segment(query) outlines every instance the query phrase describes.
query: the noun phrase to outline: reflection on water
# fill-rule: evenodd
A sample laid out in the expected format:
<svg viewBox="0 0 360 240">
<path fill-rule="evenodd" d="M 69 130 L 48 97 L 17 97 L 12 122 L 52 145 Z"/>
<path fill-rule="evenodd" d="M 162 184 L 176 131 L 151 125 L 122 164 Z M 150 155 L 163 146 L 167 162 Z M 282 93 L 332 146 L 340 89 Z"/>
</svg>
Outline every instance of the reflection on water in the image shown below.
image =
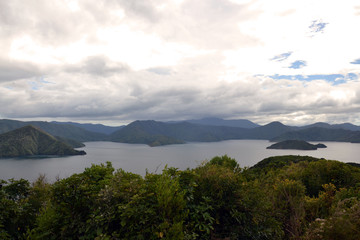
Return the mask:
<svg viewBox="0 0 360 240">
<path fill-rule="evenodd" d="M 0 159 L 0 179 L 18 178 L 24 178 L 33 181 L 41 174 L 46 174 L 47 178 L 52 181 L 58 177 L 63 178 L 82 171 L 93 164 L 98 164 L 110 161 L 116 169 L 120 168 L 129 171 L 143 175 L 148 171 L 150 172 L 161 171 L 165 165 L 182 169 L 197 167 L 203 160 L 208 160 L 215 156 L 225 154 L 236 159 L 242 167 L 247 166 L 251 166 L 263 159 L 270 156 L 285 155 L 305 155 L 348 162 L 355 162 L 360 163 L 360 144 L 356 144 L 335 142 L 323 142 L 328 148 L 312 151 L 290 150 L 285 150 L 265 149 L 272 144 L 265 140 L 233 140 L 213 143 L 192 143 L 177 145 L 164 146 L 151 148 L 146 145 L 136 144 L 127 144 L 108 142 L 87 142 L 85 147 L 81 149 L 88 153 L 82 156 L 59 157 L 55 158 L 28 158 Z"/>
</svg>

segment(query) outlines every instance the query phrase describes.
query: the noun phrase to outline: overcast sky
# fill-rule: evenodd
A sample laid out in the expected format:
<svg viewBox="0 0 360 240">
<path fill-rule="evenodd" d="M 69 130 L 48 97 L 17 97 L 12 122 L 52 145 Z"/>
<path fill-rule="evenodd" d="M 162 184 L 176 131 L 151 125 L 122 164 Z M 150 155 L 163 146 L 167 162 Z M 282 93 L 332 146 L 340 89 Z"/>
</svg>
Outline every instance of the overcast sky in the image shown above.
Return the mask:
<svg viewBox="0 0 360 240">
<path fill-rule="evenodd" d="M 279 0 L 68 0 L 0 0 L 0 118 L 89 122 L 113 125 L 121 125 L 138 119 L 171 120 L 195 119 L 205 117 L 219 117 L 227 119 L 248 119 L 260 124 L 278 121 L 292 125 L 299 125 L 321 121 L 332 123 L 349 122 L 360 125 L 360 2 L 356 0 L 303 0 L 299 1 Z"/>
</svg>

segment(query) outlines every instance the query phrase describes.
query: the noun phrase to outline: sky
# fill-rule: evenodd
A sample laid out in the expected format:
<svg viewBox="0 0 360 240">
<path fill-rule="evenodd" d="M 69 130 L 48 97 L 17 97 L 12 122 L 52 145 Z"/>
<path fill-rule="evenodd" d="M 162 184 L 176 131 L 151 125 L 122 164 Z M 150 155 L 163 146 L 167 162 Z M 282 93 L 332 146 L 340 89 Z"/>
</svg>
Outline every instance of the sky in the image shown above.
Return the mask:
<svg viewBox="0 0 360 240">
<path fill-rule="evenodd" d="M 356 0 L 300 0 L 84 0 L 14 0 L 10 1 L 0 0 L 0 118 L 24 120 L 69 121 L 100 123 L 108 125 L 123 125 L 135 120 L 151 119 L 161 121 L 195 119 L 206 117 L 217 117 L 227 119 L 247 119 L 260 124 L 276 121 L 291 125 L 301 125 L 319 122 L 338 123 L 349 122 L 360 126 L 360 32 L 360 2 Z"/>
</svg>

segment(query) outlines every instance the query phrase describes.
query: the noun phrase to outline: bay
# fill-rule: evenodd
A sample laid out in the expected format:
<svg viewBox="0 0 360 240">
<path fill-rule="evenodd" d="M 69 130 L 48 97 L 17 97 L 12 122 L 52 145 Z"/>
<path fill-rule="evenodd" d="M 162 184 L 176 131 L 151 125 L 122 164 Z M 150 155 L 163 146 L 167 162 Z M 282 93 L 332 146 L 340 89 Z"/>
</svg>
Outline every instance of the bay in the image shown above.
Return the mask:
<svg viewBox="0 0 360 240">
<path fill-rule="evenodd" d="M 285 155 L 295 155 L 310 156 L 346 162 L 353 162 L 360 163 L 360 144 L 355 144 L 339 142 L 321 142 L 328 146 L 323 149 L 319 149 L 315 151 L 285 150 L 266 149 L 271 143 L 266 140 L 231 140 L 227 141 L 206 143 L 191 143 L 176 145 L 161 146 L 152 148 L 146 145 L 138 144 L 129 144 L 109 142 L 85 142 L 86 146 L 80 149 L 86 151 L 88 155 L 80 156 L 61 157 L 53 158 L 14 158 L 0 159 L 0 179 L 8 179 L 13 178 L 18 179 L 22 178 L 34 181 L 41 174 L 45 174 L 49 181 L 53 181 L 58 178 L 63 178 L 68 177 L 75 173 L 83 172 L 85 168 L 89 167 L 93 164 L 101 164 L 110 161 L 115 169 L 121 168 L 127 171 L 133 172 L 138 174 L 145 175 L 146 171 L 156 173 L 160 173 L 165 166 L 178 168 L 182 170 L 188 168 L 193 168 L 201 164 L 203 161 L 208 160 L 215 156 L 227 155 L 237 160 L 241 167 L 248 167 L 252 166 L 266 157 Z"/>
</svg>

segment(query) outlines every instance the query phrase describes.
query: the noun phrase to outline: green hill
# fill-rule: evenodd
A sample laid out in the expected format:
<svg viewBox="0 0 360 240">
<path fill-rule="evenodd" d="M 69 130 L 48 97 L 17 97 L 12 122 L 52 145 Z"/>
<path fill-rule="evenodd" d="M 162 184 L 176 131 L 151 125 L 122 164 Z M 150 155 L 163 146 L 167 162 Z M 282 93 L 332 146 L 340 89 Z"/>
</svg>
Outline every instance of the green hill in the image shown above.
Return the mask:
<svg viewBox="0 0 360 240">
<path fill-rule="evenodd" d="M 163 123 L 158 123 L 154 121 L 136 121 L 121 129 L 110 135 L 109 140 L 116 142 L 129 143 L 137 143 L 146 144 L 150 146 L 156 146 L 174 144 L 180 144 L 184 143 L 184 142 L 175 138 L 164 135 L 159 128 L 158 124 L 163 125 Z"/>
<path fill-rule="evenodd" d="M 218 126 L 211 126 L 192 124 L 187 122 L 169 123 L 159 122 L 150 120 L 148 121 L 135 121 L 110 135 L 109 140 L 117 142 L 138 143 L 143 143 L 148 144 L 148 139 L 158 139 L 160 138 L 165 139 L 162 145 L 175 143 L 194 142 L 211 142 L 232 139 L 242 139 L 248 131 L 248 129 Z"/>
<path fill-rule="evenodd" d="M 172 142 L 211 142 L 235 139 L 269 139 L 278 135 L 292 130 L 293 128 L 277 122 L 274 122 L 267 125 L 250 129 L 244 128 L 224 126 L 214 126 L 195 124 L 187 122 L 167 123 L 149 120 L 147 121 L 135 121 L 110 135 L 109 140 L 117 142 L 138 143 L 143 143 L 148 144 L 149 139 L 163 138 L 169 140 L 164 142 L 164 144 L 172 144 Z"/>
<path fill-rule="evenodd" d="M 35 121 L 27 122 L 12 120 L 4 119 L 0 121 L 0 133 L 4 133 L 27 125 L 31 125 L 39 128 L 53 136 L 59 137 L 63 139 L 69 139 L 81 142 L 92 141 L 100 141 L 105 139 L 107 135 L 99 133 L 93 132 L 88 131 L 82 128 L 68 124 L 53 123 L 42 121 Z"/>
<path fill-rule="evenodd" d="M 318 145 L 308 143 L 308 142 L 301 140 L 286 140 L 270 145 L 272 146 L 267 147 L 267 149 L 287 149 L 306 150 L 317 150 L 317 148 L 325 148 L 327 147 L 323 144 L 316 144 Z"/>
<path fill-rule="evenodd" d="M 39 155 L 56 155 L 60 156 L 71 155 L 82 155 L 86 153 L 83 151 L 78 151 L 73 149 L 72 147 L 65 143 L 56 139 L 56 138 L 45 132 L 31 125 L 29 125 L 0 135 L 0 157 L 17 157 Z"/>
</svg>

